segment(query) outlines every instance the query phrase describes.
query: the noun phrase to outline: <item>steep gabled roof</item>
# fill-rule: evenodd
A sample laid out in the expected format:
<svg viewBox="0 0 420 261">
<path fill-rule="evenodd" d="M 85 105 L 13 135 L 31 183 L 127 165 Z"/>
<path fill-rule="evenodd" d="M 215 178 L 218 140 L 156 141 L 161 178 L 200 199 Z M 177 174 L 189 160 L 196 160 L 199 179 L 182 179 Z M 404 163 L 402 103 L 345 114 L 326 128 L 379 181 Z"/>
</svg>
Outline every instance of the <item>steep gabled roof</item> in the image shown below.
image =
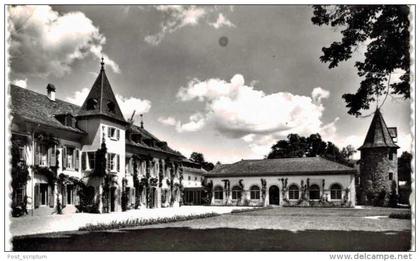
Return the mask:
<svg viewBox="0 0 420 261">
<path fill-rule="evenodd" d="M 99 74 L 92 87 L 79 112 L 78 111 L 78 116 L 92 116 L 94 115 L 105 116 L 125 123 L 126 122 L 121 111 L 112 89 L 109 81 L 106 75 L 103 62 L 101 62 L 101 68 Z M 110 111 L 108 105 L 110 103 L 114 104 L 114 112 Z M 95 100 L 95 106 L 93 108 L 88 104 Z"/>
<path fill-rule="evenodd" d="M 74 115 L 79 111 L 80 107 L 76 105 L 57 99 L 54 101 L 50 100 L 47 96 L 30 90 L 19 87 L 15 85 L 10 85 L 11 105 L 11 113 L 14 117 L 23 119 L 24 121 L 42 124 L 52 127 L 71 131 L 79 133 L 84 133 L 82 130 L 62 124 L 55 116 L 56 115 L 69 114 Z"/>
<path fill-rule="evenodd" d="M 285 158 L 275 159 L 253 160 L 244 160 L 231 164 L 224 164 L 217 166 L 205 176 L 211 177 L 236 176 L 254 176 L 277 175 L 317 175 L 324 174 L 322 175 L 335 174 L 355 174 L 356 170 L 342 164 L 319 157 L 308 157 L 304 158 Z"/>
<path fill-rule="evenodd" d="M 395 144 L 388 129 L 381 113 L 379 109 L 377 109 L 373 117 L 371 124 L 369 128 L 363 145 L 358 149 L 377 148 L 385 147 L 392 148 L 399 148 L 399 146 Z"/>
</svg>

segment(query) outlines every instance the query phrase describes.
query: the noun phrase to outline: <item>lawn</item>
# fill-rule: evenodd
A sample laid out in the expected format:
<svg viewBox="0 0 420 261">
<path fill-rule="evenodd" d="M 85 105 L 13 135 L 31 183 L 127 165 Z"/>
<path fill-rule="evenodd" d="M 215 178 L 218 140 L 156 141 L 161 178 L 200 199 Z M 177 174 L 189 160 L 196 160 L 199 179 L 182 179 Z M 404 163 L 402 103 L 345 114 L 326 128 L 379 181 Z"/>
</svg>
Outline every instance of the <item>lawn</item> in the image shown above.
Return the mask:
<svg viewBox="0 0 420 261">
<path fill-rule="evenodd" d="M 410 231 L 396 232 L 341 231 L 328 231 L 310 230 L 295 232 L 282 230 L 260 229 L 254 230 L 227 228 L 223 228 L 203 230 L 184 227 L 174 227 L 172 228 L 150 228 L 125 231 L 99 232 L 86 232 L 64 233 L 60 237 L 52 236 L 33 236 L 22 238 L 17 238 L 13 240 L 14 251 L 404 251 L 410 249 Z"/>
<path fill-rule="evenodd" d="M 249 212 L 230 214 L 207 218 L 170 223 L 114 230 L 94 232 L 80 231 L 18 237 L 13 238 L 13 246 L 15 251 L 123 251 L 127 250 L 138 251 L 295 251 L 403 251 L 410 249 L 411 235 L 411 221 L 406 219 L 392 219 L 387 217 L 392 213 L 410 213 L 407 209 L 372 208 L 366 209 L 339 209 L 276 208 Z"/>
</svg>

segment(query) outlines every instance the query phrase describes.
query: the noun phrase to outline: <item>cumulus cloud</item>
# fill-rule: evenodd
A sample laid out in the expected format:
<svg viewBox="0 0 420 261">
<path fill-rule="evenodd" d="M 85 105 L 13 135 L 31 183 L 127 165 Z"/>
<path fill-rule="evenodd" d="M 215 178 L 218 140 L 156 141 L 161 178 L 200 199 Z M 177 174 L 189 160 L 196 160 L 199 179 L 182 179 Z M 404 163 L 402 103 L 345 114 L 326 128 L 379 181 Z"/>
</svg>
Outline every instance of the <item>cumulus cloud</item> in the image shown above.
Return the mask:
<svg viewBox="0 0 420 261">
<path fill-rule="evenodd" d="M 212 26 L 216 29 L 218 29 L 224 26 L 231 27 L 237 27 L 221 13 L 220 12 L 216 22 L 208 24 Z"/>
<path fill-rule="evenodd" d="M 122 96 L 123 95 L 116 94 L 116 98 L 122 112 L 125 118 L 128 119 L 130 118 L 134 110 L 136 111 L 136 114 L 143 114 L 148 112 L 151 108 L 151 102 L 145 99 L 143 100 L 138 98 L 132 97 L 127 98 Z M 71 103 L 82 106 L 90 90 L 89 88 L 83 88 L 83 89 L 74 93 L 72 97 L 67 97 L 66 100 Z"/>
<path fill-rule="evenodd" d="M 212 23 L 207 21 L 212 15 L 217 9 L 208 7 L 205 8 L 192 5 L 160 5 L 154 7 L 159 13 L 163 14 L 163 20 L 160 24 L 160 31 L 157 33 L 148 35 L 144 38 L 145 42 L 155 46 L 159 44 L 164 38 L 168 34 L 174 33 L 176 31 L 186 26 L 194 26 L 198 25 L 202 21 L 206 21 L 210 25 L 217 29 L 223 27 L 223 26 L 234 27 L 234 24 L 227 19 L 221 12 L 219 15 L 216 22 Z"/>
<path fill-rule="evenodd" d="M 13 81 L 12 80 L 12 84 L 13 84 L 20 87 L 25 88 L 27 88 L 27 78 L 23 79 L 17 79 Z"/>
<path fill-rule="evenodd" d="M 49 6 L 38 6 L 20 5 L 8 8 L 8 30 L 10 34 L 9 41 L 9 48 L 11 72 L 18 77 L 30 75 L 45 77 L 51 74 L 58 77 L 70 72 L 72 64 L 77 60 L 83 59 L 90 55 L 99 58 L 103 55 L 106 60 L 106 64 L 111 67 L 114 72 L 120 72 L 118 65 L 105 54 L 103 54 L 103 47 L 106 41 L 105 36 L 100 33 L 98 27 L 95 26 L 92 21 L 81 12 L 71 12 L 62 15 L 55 11 Z"/>
<path fill-rule="evenodd" d="M 233 138 L 239 138 L 248 143 L 251 149 L 256 153 L 263 156 L 267 154 L 271 145 L 277 140 L 286 136 L 291 133 L 297 133 L 301 135 L 308 135 L 314 133 L 324 133 L 332 136 L 336 132 L 335 125 L 339 118 L 325 125 L 321 120 L 324 109 L 322 101 L 329 96 L 329 92 L 319 87 L 315 88 L 311 93 L 311 97 L 292 94 L 288 92 L 280 92 L 267 94 L 253 86 L 246 85 L 244 77 L 236 73 L 229 82 L 219 79 L 210 79 L 203 81 L 196 79 L 190 81 L 186 87 L 181 87 L 176 95 L 179 100 L 185 102 L 196 100 L 205 103 L 205 109 L 201 123 L 211 125 L 222 135 Z"/>
<path fill-rule="evenodd" d="M 136 111 L 136 114 L 144 114 L 148 112 L 151 108 L 151 102 L 148 100 L 144 99 L 144 100 L 137 98 L 132 97 L 126 98 L 122 96 L 117 94 L 116 97 L 118 103 L 123 114 L 126 119 L 130 118 L 134 110 Z"/>
<path fill-rule="evenodd" d="M 206 121 L 204 117 L 201 113 L 197 113 L 195 114 L 194 114 L 189 117 L 189 121 L 185 123 L 180 122 L 182 121 L 177 120 L 173 117 L 159 117 L 158 120 L 161 123 L 168 126 L 175 126 L 176 131 L 180 133 L 185 132 L 194 132 L 202 129 L 205 125 Z"/>
</svg>

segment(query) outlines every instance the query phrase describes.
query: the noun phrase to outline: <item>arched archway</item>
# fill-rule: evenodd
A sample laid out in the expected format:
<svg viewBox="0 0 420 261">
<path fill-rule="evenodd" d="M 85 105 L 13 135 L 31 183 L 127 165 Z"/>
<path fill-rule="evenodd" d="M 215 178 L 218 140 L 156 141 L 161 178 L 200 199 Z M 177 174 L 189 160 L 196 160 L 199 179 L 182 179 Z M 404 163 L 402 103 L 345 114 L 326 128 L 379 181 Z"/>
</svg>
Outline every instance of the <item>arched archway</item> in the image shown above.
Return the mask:
<svg viewBox="0 0 420 261">
<path fill-rule="evenodd" d="M 280 203 L 280 191 L 278 186 L 274 185 L 269 187 L 269 204 L 272 205 L 279 205 Z"/>
</svg>

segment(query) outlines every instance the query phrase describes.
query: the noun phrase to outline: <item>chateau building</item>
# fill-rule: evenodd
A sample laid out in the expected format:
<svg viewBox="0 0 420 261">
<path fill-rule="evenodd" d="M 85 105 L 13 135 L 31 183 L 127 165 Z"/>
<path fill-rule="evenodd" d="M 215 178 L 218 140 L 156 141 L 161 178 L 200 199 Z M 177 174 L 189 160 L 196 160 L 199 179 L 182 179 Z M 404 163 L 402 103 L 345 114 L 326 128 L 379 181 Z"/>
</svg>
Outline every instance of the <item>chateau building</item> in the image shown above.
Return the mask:
<svg viewBox="0 0 420 261">
<path fill-rule="evenodd" d="M 102 61 L 100 71 L 86 99 L 81 107 L 55 98 L 55 87 L 49 83 L 47 87 L 47 96 L 14 85 L 10 86 L 11 103 L 12 185 L 13 207 L 24 205 L 35 214 L 49 214 L 62 209 L 66 212 L 82 211 L 97 212 L 108 212 L 139 208 L 175 207 L 182 204 L 183 190 L 189 186 L 194 190 L 198 188 L 197 184 L 183 180 L 184 176 L 193 176 L 196 181 L 203 172 L 200 166 L 188 160 L 178 152 L 170 148 L 165 141 L 161 141 L 144 128 L 143 122 L 138 126 L 124 118 L 105 72 L 104 64 Z"/>
<path fill-rule="evenodd" d="M 262 206 L 272 205 L 285 206 L 354 206 L 356 197 L 355 182 L 356 169 L 319 157 L 305 157 L 303 158 L 289 158 L 254 160 L 244 160 L 231 164 L 220 165 L 205 175 L 207 182 L 207 190 L 211 191 L 211 205 L 239 205 Z"/>
<path fill-rule="evenodd" d="M 397 127 L 388 128 L 379 109 L 377 109 L 374 115 L 363 144 L 359 149 L 361 151 L 360 168 L 360 204 L 389 205 L 391 198 L 398 194 L 398 162 L 397 151 L 399 147 L 396 143 L 397 133 Z"/>
</svg>

